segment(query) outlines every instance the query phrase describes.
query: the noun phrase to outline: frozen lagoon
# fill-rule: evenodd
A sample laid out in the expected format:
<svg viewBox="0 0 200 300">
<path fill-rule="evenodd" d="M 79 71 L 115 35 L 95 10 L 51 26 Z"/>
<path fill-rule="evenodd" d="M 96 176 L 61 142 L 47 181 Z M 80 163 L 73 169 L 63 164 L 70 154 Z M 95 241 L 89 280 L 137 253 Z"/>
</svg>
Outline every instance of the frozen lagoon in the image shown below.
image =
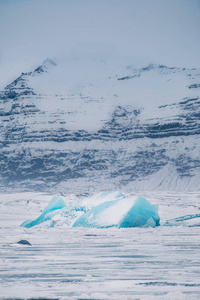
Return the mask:
<svg viewBox="0 0 200 300">
<path fill-rule="evenodd" d="M 200 299 L 200 257 L 199 253 L 200 245 L 200 218 L 188 218 L 175 222 L 168 222 L 168 226 L 164 226 L 168 220 L 188 215 L 198 215 L 200 211 L 200 195 L 196 193 L 170 193 L 152 192 L 140 194 L 154 204 L 159 204 L 160 227 L 152 228 L 106 228 L 101 229 L 93 228 L 80 228 L 64 226 L 49 227 L 48 221 L 32 228 L 18 227 L 26 219 L 34 219 L 41 213 L 52 197 L 52 195 L 27 193 L 19 194 L 2 194 L 0 201 L 1 210 L 0 225 L 0 270 L 1 274 L 0 285 L 0 299 L 29 299 L 34 298 L 67 299 Z M 77 200 L 77 196 L 71 195 L 64 198 L 65 202 L 71 203 Z M 21 239 L 30 241 L 32 246 L 16 244 Z"/>
</svg>

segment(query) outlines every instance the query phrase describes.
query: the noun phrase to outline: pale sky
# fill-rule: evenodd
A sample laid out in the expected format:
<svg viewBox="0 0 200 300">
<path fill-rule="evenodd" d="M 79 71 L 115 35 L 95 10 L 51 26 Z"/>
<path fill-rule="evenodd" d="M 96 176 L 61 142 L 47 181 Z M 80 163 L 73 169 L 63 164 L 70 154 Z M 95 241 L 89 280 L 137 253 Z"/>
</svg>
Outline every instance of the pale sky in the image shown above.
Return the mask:
<svg viewBox="0 0 200 300">
<path fill-rule="evenodd" d="M 30 71 L 48 57 L 54 59 L 66 58 L 95 59 L 120 62 L 125 65 L 145 66 L 151 63 L 155 63 L 181 67 L 200 67 L 200 0 L 73 0 L 0 0 L 0 89 L 23 72 Z"/>
</svg>

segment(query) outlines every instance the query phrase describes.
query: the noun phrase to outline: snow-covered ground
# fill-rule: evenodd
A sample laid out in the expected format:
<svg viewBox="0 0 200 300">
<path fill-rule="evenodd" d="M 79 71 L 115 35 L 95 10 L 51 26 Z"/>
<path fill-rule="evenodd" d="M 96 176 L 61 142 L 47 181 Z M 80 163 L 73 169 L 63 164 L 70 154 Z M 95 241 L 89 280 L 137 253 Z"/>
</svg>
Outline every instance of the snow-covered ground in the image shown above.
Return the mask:
<svg viewBox="0 0 200 300">
<path fill-rule="evenodd" d="M 32 228 L 24 228 L 19 225 L 27 219 L 35 219 L 41 212 L 51 199 L 53 195 L 40 193 L 1 194 L 0 201 L 0 295 L 0 299 L 31 299 L 35 298 L 52 299 L 194 299 L 200 299 L 200 285 L 199 281 L 200 269 L 200 258 L 199 254 L 200 242 L 200 218 L 195 218 L 182 221 L 166 226 L 166 221 L 178 217 L 200 213 L 200 193 L 146 192 L 137 194 L 143 196 L 153 204 L 159 204 L 159 213 L 161 220 L 161 226 L 154 228 L 139 228 L 119 229 L 71 228 L 62 224 L 62 226 L 50 227 L 48 221 Z M 77 200 L 82 196 L 68 195 L 62 197 L 66 204 Z M 28 240 L 32 246 L 16 244 L 21 240 Z"/>
</svg>

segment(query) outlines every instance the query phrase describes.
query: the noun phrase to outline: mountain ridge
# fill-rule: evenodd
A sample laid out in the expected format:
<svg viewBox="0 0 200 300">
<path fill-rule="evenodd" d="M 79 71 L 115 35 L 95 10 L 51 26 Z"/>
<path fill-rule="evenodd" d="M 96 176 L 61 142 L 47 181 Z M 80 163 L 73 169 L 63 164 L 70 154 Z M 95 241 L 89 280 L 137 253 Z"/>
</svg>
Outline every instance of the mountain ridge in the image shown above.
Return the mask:
<svg viewBox="0 0 200 300">
<path fill-rule="evenodd" d="M 200 106 L 198 84 L 200 77 L 200 71 L 196 69 L 178 68 L 152 64 L 140 69 L 135 69 L 130 66 L 121 70 L 121 74 L 127 72 L 128 76 L 113 75 L 111 79 L 107 77 L 99 83 L 99 79 L 94 78 L 85 89 L 83 94 L 66 88 L 66 95 L 60 94 L 42 94 L 37 91 L 37 86 L 42 86 L 44 73 L 47 77 L 58 65 L 53 61 L 48 59 L 32 72 L 23 73 L 0 93 L 1 143 L 1 190 L 51 190 L 55 192 L 64 191 L 100 190 L 105 189 L 136 189 L 149 190 L 154 189 L 181 190 L 200 190 L 200 185 L 197 177 L 200 170 L 199 147 L 200 121 Z M 166 103 L 165 99 L 159 104 L 145 100 L 148 95 L 145 91 L 146 86 L 158 99 L 157 89 L 165 98 L 169 84 L 176 86 L 176 82 L 184 87 L 179 90 L 170 90 L 174 98 Z M 138 88 L 143 87 L 143 101 L 136 101 L 139 94 L 135 93 L 136 85 L 130 85 L 134 80 L 138 80 Z M 173 169 L 173 179 L 178 183 L 176 184 L 168 179 Z M 35 78 L 39 79 L 39 83 L 35 84 Z M 96 96 L 95 91 L 103 91 Z M 126 99 L 126 87 L 129 93 Z M 184 91 L 186 97 L 181 97 Z M 155 82 L 151 85 L 152 77 Z M 159 91 L 159 82 L 161 86 Z"/>
</svg>

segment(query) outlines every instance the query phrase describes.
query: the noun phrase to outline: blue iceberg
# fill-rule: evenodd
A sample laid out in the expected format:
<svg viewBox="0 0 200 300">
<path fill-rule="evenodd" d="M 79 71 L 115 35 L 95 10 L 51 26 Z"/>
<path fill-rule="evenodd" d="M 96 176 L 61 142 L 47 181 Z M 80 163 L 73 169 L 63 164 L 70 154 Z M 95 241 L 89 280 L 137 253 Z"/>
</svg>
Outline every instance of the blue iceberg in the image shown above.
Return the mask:
<svg viewBox="0 0 200 300">
<path fill-rule="evenodd" d="M 142 197 L 134 197 L 130 198 L 125 198 L 118 200 L 108 201 L 96 206 L 81 216 L 74 222 L 73 227 L 92 227 L 101 228 L 116 227 L 120 228 L 141 227 L 145 227 L 149 226 L 153 227 L 161 225 L 159 223 L 160 219 L 158 213 L 158 205 L 153 205 L 144 198 Z"/>
<path fill-rule="evenodd" d="M 119 228 L 159 226 L 160 219 L 158 213 L 158 205 L 153 205 L 143 197 L 127 197 L 123 194 L 119 192 L 114 192 L 110 193 L 101 193 L 88 197 L 83 198 L 66 206 L 62 198 L 57 196 L 53 198 L 40 216 L 36 219 L 32 221 L 26 221 L 21 224 L 22 227 L 32 227 L 48 220 L 52 220 L 53 227 L 60 217 L 64 218 L 66 224 L 70 227 L 85 227 L 104 228 L 115 227 Z"/>
<path fill-rule="evenodd" d="M 53 216 L 57 213 L 57 210 L 59 210 L 65 207 L 66 205 L 61 197 L 57 196 L 54 196 L 49 203 L 45 208 L 42 214 L 36 219 L 32 221 L 33 220 L 28 220 L 22 223 L 20 226 L 23 227 L 29 228 L 39 224 L 45 221 L 50 220 L 51 220 Z"/>
<path fill-rule="evenodd" d="M 156 204 L 153 205 L 143 197 L 137 197 L 134 204 L 131 208 L 125 215 L 120 222 L 119 227 L 125 227 L 123 228 L 132 227 L 144 227 L 144 226 L 148 227 L 152 227 L 159 226 L 160 224 L 160 218 L 158 214 L 158 207 L 160 207 Z"/>
</svg>

